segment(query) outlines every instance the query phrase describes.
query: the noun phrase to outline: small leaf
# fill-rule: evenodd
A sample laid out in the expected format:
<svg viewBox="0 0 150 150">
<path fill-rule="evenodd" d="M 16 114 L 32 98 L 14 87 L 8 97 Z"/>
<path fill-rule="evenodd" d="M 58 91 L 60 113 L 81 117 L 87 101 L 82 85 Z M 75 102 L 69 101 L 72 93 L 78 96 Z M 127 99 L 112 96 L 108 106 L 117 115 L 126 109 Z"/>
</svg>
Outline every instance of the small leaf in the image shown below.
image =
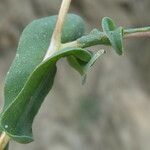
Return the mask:
<svg viewBox="0 0 150 150">
<path fill-rule="evenodd" d="M 112 46 L 115 50 L 117 54 L 122 55 L 123 47 L 123 28 L 121 27 L 116 27 L 116 26 L 112 19 L 108 18 L 109 17 L 104 17 L 102 21 L 102 26 L 103 30 L 108 38 Z"/>
<path fill-rule="evenodd" d="M 77 58 L 74 57 L 74 56 L 71 56 L 67 57 L 68 62 L 70 65 L 72 67 L 79 72 L 82 77 L 84 74 L 84 69 L 83 68 L 85 64 L 86 66 L 86 62 L 82 61 Z"/>
<path fill-rule="evenodd" d="M 104 50 L 101 50 L 97 51 L 97 52 L 92 54 L 92 58 L 90 60 L 85 66 L 84 71 L 85 69 L 85 74 L 87 74 L 87 73 L 91 68 L 97 60 L 102 54 L 104 54 L 105 51 Z"/>
<path fill-rule="evenodd" d="M 117 27 L 111 18 L 107 17 L 104 17 L 102 20 L 102 27 L 105 32 L 114 31 Z"/>
<path fill-rule="evenodd" d="M 104 50 L 101 50 L 99 51 L 95 53 L 94 53 L 90 51 L 91 55 L 91 59 L 87 62 L 82 61 L 78 59 L 73 56 L 67 57 L 69 63 L 71 67 L 72 67 L 79 72 L 82 77 L 82 83 L 84 84 L 86 80 L 86 76 L 88 72 L 91 68 L 92 66 L 96 61 L 104 52 Z"/>
</svg>

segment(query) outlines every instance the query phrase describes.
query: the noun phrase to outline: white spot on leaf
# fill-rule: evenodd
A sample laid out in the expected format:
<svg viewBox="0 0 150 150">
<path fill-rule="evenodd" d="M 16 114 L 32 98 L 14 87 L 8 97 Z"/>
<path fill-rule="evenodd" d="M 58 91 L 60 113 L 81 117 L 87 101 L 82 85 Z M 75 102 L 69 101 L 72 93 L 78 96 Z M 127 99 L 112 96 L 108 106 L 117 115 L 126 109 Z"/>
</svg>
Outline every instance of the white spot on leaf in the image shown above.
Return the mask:
<svg viewBox="0 0 150 150">
<path fill-rule="evenodd" d="M 7 129 L 8 127 L 8 125 L 5 125 L 4 128 Z"/>
</svg>

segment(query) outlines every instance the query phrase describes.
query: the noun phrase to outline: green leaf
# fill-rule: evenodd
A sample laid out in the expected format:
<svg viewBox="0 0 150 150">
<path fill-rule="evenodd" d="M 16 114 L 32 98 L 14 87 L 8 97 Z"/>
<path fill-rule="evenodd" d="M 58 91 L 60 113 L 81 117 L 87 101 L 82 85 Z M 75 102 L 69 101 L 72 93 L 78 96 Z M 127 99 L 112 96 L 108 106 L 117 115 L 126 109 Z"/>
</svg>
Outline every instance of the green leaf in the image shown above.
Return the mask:
<svg viewBox="0 0 150 150">
<path fill-rule="evenodd" d="M 117 54 L 122 55 L 123 47 L 123 28 L 121 27 L 117 27 L 113 21 L 113 20 L 108 17 L 104 17 L 102 21 L 102 26 L 103 30 L 108 38 L 112 46 L 115 50 Z"/>
<path fill-rule="evenodd" d="M 75 56 L 70 56 L 68 57 L 67 58 L 68 62 L 70 65 L 72 67 L 77 71 L 79 72 L 82 77 L 84 74 L 84 67 L 86 64 L 86 62 L 82 61 L 77 58 L 73 57 Z"/>
<path fill-rule="evenodd" d="M 86 76 L 88 72 L 91 68 L 91 67 L 96 61 L 104 52 L 104 50 L 101 50 L 99 51 L 95 53 L 94 53 L 90 51 L 89 51 L 91 54 L 91 58 L 89 62 L 88 63 L 84 61 L 79 60 L 81 59 L 76 58 L 73 56 L 71 56 L 67 57 L 67 59 L 71 67 L 72 67 L 77 71 L 79 72 L 82 77 L 82 83 L 85 83 L 86 77 Z"/>
<path fill-rule="evenodd" d="M 16 98 L 5 110 L 2 114 L 1 119 L 1 126 L 6 133 L 14 140 L 23 143 L 27 143 L 32 141 L 32 124 L 33 120 L 39 109 L 45 97 L 51 88 L 53 84 L 54 77 L 56 72 L 56 63 L 60 58 L 73 55 L 76 58 L 82 60 L 80 61 L 88 62 L 90 61 L 92 57 L 91 55 L 92 54 L 87 51 L 77 48 L 78 49 L 74 49 L 68 48 L 70 49 L 64 49 L 56 53 L 51 57 L 47 60 L 38 65 L 28 79 L 21 91 Z"/>
<path fill-rule="evenodd" d="M 104 54 L 105 51 L 104 50 L 100 50 L 95 53 L 92 53 L 92 56 L 89 62 L 85 65 L 84 70 L 85 70 L 85 74 L 89 73 L 88 72 L 97 60 L 102 54 Z"/>
<path fill-rule="evenodd" d="M 116 25 L 111 18 L 107 17 L 104 17 L 102 20 L 102 27 L 105 32 L 113 31 L 118 27 Z"/>
<path fill-rule="evenodd" d="M 6 77 L 4 93 L 5 100 L 4 103 L 4 107 L 2 112 L 0 116 L 0 126 L 1 130 L 6 132 L 11 138 L 19 142 L 26 143 L 32 141 L 32 128 L 31 128 L 33 120 L 45 97 L 51 88 L 52 86 L 56 71 L 56 61 L 60 58 L 65 55 L 61 54 L 63 53 L 67 55 L 71 54 L 76 56 L 81 50 L 77 51 L 70 49 L 71 52 L 67 51 L 63 51 L 55 55 L 54 54 L 54 58 L 50 58 L 50 61 L 42 62 L 48 48 L 50 41 L 56 22 L 57 16 L 52 16 L 50 17 L 43 18 L 34 21 L 26 27 L 20 39 L 18 47 L 16 56 L 14 60 Z M 75 40 L 81 36 L 84 32 L 84 23 L 82 19 L 77 15 L 69 14 L 66 19 L 64 24 L 62 38 L 62 42 L 70 41 Z M 84 51 L 88 56 L 90 60 L 90 54 Z M 83 55 L 81 60 L 87 59 Z M 74 22 L 74 25 L 71 23 Z"/>
<path fill-rule="evenodd" d="M 56 67 L 57 61 L 63 57 L 68 57 L 68 59 L 72 64 L 75 69 L 79 71 L 82 76 L 86 75 L 88 71 L 97 59 L 103 53 L 102 51 L 95 54 L 83 49 L 79 48 L 68 48 L 62 49 L 54 53 L 51 57 L 44 61 L 43 60 L 49 45 L 50 40 L 56 21 L 57 16 L 53 16 L 34 21 L 24 30 L 19 43 L 16 56 L 6 78 L 4 91 L 5 101 L 3 110 L 0 116 L 0 127 L 2 131 L 3 131 L 14 140 L 21 143 L 28 143 L 33 141 L 32 128 L 32 124 L 37 113 L 46 96 L 51 89 L 52 88 L 57 68 Z M 68 15 L 64 25 L 62 37 L 62 42 L 67 42 L 78 39 L 83 34 L 84 30 L 84 24 L 81 18 L 72 14 Z M 74 25 L 71 25 L 73 21 Z"/>
<path fill-rule="evenodd" d="M 31 23 L 27 26 L 23 32 L 21 37 L 19 43 L 16 56 L 14 60 L 6 77 L 4 93 L 5 97 L 4 110 L 9 104 L 14 99 L 15 99 L 23 87 L 27 79 L 32 72 L 35 68 L 35 67 L 41 63 L 49 46 L 50 41 L 55 25 L 57 17 L 58 16 L 50 16 L 52 17 L 48 17 L 36 20 Z M 66 19 L 64 25 L 62 37 L 62 42 L 67 41 L 74 40 L 82 35 L 84 31 L 84 25 L 83 21 L 79 16 L 71 14 L 69 14 Z M 74 26 L 73 27 L 72 22 L 74 22 Z"/>
</svg>

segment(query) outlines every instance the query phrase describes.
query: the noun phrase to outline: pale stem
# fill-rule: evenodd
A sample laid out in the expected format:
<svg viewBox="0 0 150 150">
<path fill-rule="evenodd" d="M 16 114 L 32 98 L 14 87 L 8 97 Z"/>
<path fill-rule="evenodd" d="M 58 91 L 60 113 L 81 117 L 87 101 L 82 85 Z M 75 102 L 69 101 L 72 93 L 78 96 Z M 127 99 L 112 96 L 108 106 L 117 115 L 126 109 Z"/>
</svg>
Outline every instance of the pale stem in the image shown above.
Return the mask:
<svg viewBox="0 0 150 150">
<path fill-rule="evenodd" d="M 124 32 L 126 34 L 128 34 L 142 32 L 146 32 L 150 31 L 150 26 L 145 27 L 135 28 L 125 29 Z"/>
<path fill-rule="evenodd" d="M 62 48 L 73 47 L 78 47 L 78 43 L 77 40 L 75 41 L 62 44 L 61 48 L 64 49 Z"/>
<path fill-rule="evenodd" d="M 3 131 L 0 137 L 0 150 L 4 150 L 4 149 L 8 143 L 10 139 L 10 137 L 4 132 Z"/>
<path fill-rule="evenodd" d="M 128 39 L 129 38 L 148 38 L 149 37 L 150 39 L 150 31 L 146 31 L 148 32 L 140 32 L 127 34 L 123 37 L 126 38 Z"/>
<path fill-rule="evenodd" d="M 63 25 L 66 17 L 67 13 L 68 12 L 71 1 L 72 0 L 63 0 L 59 11 L 58 18 L 56 24 L 51 40 L 48 50 L 44 58 L 44 60 L 50 57 L 54 52 L 58 50 L 61 44 L 61 38 Z"/>
<path fill-rule="evenodd" d="M 124 34 L 125 34 L 124 38 L 145 38 L 150 37 L 150 27 L 149 26 L 147 27 L 136 28 L 126 29 L 124 30 Z"/>
</svg>

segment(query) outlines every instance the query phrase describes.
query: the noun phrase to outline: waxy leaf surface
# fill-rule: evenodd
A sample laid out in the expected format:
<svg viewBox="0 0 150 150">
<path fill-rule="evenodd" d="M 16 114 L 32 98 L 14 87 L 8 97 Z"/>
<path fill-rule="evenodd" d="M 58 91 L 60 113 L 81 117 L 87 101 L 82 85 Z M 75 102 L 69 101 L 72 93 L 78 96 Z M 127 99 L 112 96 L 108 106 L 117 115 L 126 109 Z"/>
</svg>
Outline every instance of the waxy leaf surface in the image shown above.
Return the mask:
<svg viewBox="0 0 150 150">
<path fill-rule="evenodd" d="M 123 50 L 123 28 L 121 27 L 117 27 L 113 21 L 113 20 L 108 17 L 104 17 L 102 21 L 102 26 L 103 30 L 108 38 L 112 46 L 118 55 L 121 55 Z"/>
</svg>

